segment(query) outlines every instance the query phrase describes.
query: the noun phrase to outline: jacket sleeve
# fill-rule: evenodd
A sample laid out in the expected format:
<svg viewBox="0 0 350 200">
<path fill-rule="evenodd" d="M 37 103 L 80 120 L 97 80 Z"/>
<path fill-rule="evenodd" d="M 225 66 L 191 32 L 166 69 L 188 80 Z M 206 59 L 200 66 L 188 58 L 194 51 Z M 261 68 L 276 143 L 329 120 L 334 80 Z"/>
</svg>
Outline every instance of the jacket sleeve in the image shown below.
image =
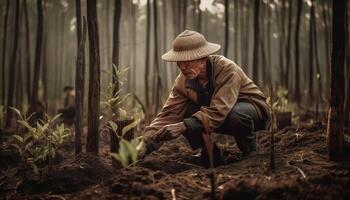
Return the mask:
<svg viewBox="0 0 350 200">
<path fill-rule="evenodd" d="M 208 121 L 209 132 L 214 132 L 215 129 L 222 125 L 228 114 L 230 112 L 237 101 L 241 85 L 241 76 L 233 69 L 236 67 L 234 63 L 224 60 L 217 63 L 223 65 L 222 69 L 214 79 L 215 84 L 215 88 L 210 106 L 202 106 L 200 110 L 193 115 L 195 118 L 199 119 L 204 125 L 205 117 Z"/>
<path fill-rule="evenodd" d="M 161 111 L 151 123 L 150 125 L 145 128 L 144 133 L 144 137 L 148 138 L 152 137 L 155 132 L 156 132 L 165 125 L 180 122 L 183 118 L 183 116 L 187 108 L 187 102 L 188 100 L 185 96 L 180 93 L 176 86 L 177 82 L 177 79 Z"/>
</svg>

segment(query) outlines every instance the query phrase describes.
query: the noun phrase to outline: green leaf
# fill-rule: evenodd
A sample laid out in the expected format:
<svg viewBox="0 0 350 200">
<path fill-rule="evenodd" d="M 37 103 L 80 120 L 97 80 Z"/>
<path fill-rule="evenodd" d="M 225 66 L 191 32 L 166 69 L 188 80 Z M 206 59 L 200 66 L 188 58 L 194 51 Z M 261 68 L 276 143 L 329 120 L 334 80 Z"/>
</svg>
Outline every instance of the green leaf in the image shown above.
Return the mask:
<svg viewBox="0 0 350 200">
<path fill-rule="evenodd" d="M 17 150 L 21 157 L 22 157 L 22 153 L 23 153 L 22 149 L 16 144 L 9 144 L 11 145 L 8 145 L 13 147 Z"/>
<path fill-rule="evenodd" d="M 8 107 L 13 111 L 21 118 L 22 118 L 21 112 L 17 109 L 14 107 Z"/>
<path fill-rule="evenodd" d="M 127 150 L 129 155 L 130 155 L 132 162 L 135 162 L 137 159 L 138 152 L 137 148 L 138 144 L 138 140 L 139 139 L 135 138 L 133 140 L 129 142 L 129 141 L 124 140 L 125 146 Z"/>
<path fill-rule="evenodd" d="M 38 166 L 36 164 L 32 163 L 31 162 L 31 167 L 32 167 L 35 174 L 38 174 L 39 170 L 38 171 Z"/>
<path fill-rule="evenodd" d="M 55 121 L 60 117 L 61 117 L 62 113 L 61 113 L 57 114 L 57 115 L 53 117 L 54 118 L 50 120 L 51 123 Z"/>
<path fill-rule="evenodd" d="M 24 140 L 21 136 L 17 135 L 14 135 L 12 136 L 20 142 L 23 143 L 24 141 Z"/>
<path fill-rule="evenodd" d="M 113 132 L 116 133 L 117 132 L 118 126 L 115 122 L 111 121 L 108 121 L 108 123 Z"/>
<path fill-rule="evenodd" d="M 17 120 L 17 122 L 28 129 L 29 131 L 34 133 L 36 131 L 34 127 L 33 129 L 32 125 L 31 127 L 28 122 L 24 120 Z"/>
</svg>

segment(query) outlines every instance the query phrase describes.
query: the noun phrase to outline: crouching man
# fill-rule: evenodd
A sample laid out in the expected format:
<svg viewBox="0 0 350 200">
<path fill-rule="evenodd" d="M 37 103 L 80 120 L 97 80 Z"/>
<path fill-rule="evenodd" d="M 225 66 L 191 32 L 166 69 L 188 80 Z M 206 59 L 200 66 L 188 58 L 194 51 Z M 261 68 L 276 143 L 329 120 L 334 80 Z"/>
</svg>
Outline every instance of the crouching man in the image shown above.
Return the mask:
<svg viewBox="0 0 350 200">
<path fill-rule="evenodd" d="M 243 155 L 248 155 L 256 150 L 256 142 L 254 132 L 265 129 L 270 119 L 269 112 L 269 108 L 265 101 L 266 97 L 238 65 L 223 56 L 213 54 L 219 51 L 220 45 L 208 42 L 203 35 L 197 32 L 187 30 L 176 37 L 173 43 L 173 48 L 162 56 L 163 60 L 176 63 L 181 72 L 176 79 L 171 91 L 161 111 L 148 127 L 146 127 L 144 132 L 146 147 L 147 147 L 146 154 L 158 149 L 162 145 L 164 141 L 168 141 L 183 135 L 188 141 L 193 150 L 201 148 L 201 158 L 206 159 L 207 154 L 202 135 L 204 131 L 203 121 L 208 121 L 209 132 L 213 132 L 221 134 L 225 134 L 234 136 L 236 142 Z M 220 149 L 215 145 L 214 150 L 214 154 L 216 165 L 220 163 Z"/>
</svg>

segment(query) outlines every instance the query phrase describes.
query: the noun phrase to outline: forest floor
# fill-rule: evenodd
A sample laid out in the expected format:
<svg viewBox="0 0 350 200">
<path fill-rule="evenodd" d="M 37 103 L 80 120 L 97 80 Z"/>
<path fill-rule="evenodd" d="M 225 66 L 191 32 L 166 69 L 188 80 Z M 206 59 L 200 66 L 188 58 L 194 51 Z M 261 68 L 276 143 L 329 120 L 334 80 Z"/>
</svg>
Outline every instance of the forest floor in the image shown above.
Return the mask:
<svg viewBox="0 0 350 200">
<path fill-rule="evenodd" d="M 131 199 L 210 199 L 210 185 L 209 178 L 210 170 L 196 164 L 190 155 L 194 153 L 182 137 L 167 143 L 154 153 L 130 167 L 122 169 L 112 169 L 109 153 L 109 136 L 101 134 L 100 146 L 100 157 L 85 153 L 74 157 L 74 148 L 73 137 L 63 145 L 50 172 L 45 172 L 36 177 L 28 168 L 27 178 L 23 181 L 19 168 L 20 161 L 15 153 L 9 150 L 0 152 L 0 199 Z M 270 137 L 268 133 L 259 133 L 258 140 L 258 154 L 241 160 L 239 151 L 235 145 L 225 145 L 231 156 L 230 163 L 215 168 L 217 183 L 216 195 L 218 199 L 350 199 L 350 169 L 349 132 L 346 136 L 346 156 L 341 162 L 332 162 L 327 159 L 325 123 L 311 123 L 306 121 L 298 127 L 287 127 L 275 133 L 275 149 L 276 167 L 274 171 L 269 170 L 269 147 Z"/>
</svg>

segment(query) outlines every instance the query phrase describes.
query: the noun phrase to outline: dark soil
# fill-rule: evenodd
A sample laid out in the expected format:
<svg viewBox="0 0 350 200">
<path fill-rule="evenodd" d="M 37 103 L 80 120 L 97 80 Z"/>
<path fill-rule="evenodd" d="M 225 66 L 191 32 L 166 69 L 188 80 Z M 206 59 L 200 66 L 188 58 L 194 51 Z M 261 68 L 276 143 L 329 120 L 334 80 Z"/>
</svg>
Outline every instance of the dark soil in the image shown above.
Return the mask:
<svg viewBox="0 0 350 200">
<path fill-rule="evenodd" d="M 99 157 L 91 154 L 84 153 L 78 156 L 73 156 L 74 148 L 72 139 L 63 146 L 51 170 L 44 169 L 40 175 L 34 175 L 28 166 L 26 177 L 23 181 L 18 155 L 10 150 L 0 150 L 0 199 L 174 199 L 210 199 L 210 193 L 209 170 L 198 164 L 190 155 L 196 154 L 189 147 L 184 138 L 180 138 L 166 144 L 157 151 L 128 168 L 120 169 L 112 169 L 109 154 L 109 136 L 102 134 L 102 139 Z M 346 156 L 342 161 L 332 162 L 327 159 L 325 125 L 316 123 L 299 127 L 287 127 L 275 133 L 275 150 L 276 166 L 275 170 L 269 170 L 269 161 L 270 137 L 268 133 L 258 133 L 258 154 L 242 159 L 239 152 L 232 139 L 227 137 L 219 139 L 231 157 L 229 164 L 223 165 L 215 168 L 217 187 L 215 196 L 219 199 L 350 199 L 350 151 L 346 148 Z"/>
</svg>

